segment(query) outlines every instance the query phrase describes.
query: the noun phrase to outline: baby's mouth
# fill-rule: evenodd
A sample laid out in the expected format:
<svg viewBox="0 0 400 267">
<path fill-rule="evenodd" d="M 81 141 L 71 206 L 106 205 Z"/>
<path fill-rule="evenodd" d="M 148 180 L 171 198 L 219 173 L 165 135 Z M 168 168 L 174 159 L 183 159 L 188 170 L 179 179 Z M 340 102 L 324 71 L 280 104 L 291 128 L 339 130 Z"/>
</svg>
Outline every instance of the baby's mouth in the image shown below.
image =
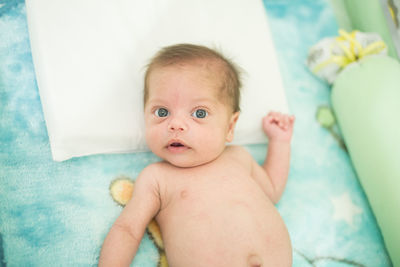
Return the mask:
<svg viewBox="0 0 400 267">
<path fill-rule="evenodd" d="M 178 142 L 173 142 L 175 143 L 170 144 L 170 146 L 175 147 L 184 147 L 184 145 Z"/>
<path fill-rule="evenodd" d="M 179 141 L 173 141 L 171 142 L 167 145 L 167 149 L 172 152 L 182 152 L 190 148 L 183 143 Z"/>
</svg>

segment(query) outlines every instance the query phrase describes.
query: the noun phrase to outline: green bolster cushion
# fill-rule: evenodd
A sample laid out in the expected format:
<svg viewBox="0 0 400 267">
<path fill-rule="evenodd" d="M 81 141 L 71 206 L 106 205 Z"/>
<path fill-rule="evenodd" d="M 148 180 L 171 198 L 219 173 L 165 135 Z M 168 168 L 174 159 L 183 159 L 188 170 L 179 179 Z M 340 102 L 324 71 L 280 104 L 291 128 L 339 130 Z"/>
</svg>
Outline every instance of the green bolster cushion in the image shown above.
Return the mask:
<svg viewBox="0 0 400 267">
<path fill-rule="evenodd" d="M 332 104 L 341 130 L 356 172 L 375 215 L 383 236 L 385 244 L 394 266 L 400 266 L 400 63 L 392 58 L 384 56 L 370 56 L 345 68 L 339 75 L 335 81 L 332 90 Z"/>
</svg>

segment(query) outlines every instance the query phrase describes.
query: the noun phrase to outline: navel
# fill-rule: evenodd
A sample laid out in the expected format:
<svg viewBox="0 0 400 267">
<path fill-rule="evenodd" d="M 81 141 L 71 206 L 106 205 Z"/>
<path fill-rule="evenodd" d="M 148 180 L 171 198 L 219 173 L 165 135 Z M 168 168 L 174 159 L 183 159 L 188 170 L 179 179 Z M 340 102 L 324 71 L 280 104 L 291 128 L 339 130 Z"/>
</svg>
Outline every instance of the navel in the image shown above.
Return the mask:
<svg viewBox="0 0 400 267">
<path fill-rule="evenodd" d="M 251 253 L 248 257 L 247 262 L 247 266 L 250 267 L 262 267 L 262 260 L 259 256 L 252 254 Z"/>
</svg>

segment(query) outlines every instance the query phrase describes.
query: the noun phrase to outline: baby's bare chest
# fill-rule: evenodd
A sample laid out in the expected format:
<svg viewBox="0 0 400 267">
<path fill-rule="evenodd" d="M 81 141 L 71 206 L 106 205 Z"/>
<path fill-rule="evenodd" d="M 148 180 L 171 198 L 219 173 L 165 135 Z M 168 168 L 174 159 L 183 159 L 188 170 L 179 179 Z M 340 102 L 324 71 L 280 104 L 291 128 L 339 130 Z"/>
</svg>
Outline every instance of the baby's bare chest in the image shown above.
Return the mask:
<svg viewBox="0 0 400 267">
<path fill-rule="evenodd" d="M 234 202 L 239 200 L 243 201 L 249 198 L 251 199 L 251 195 L 258 195 L 263 191 L 253 179 L 249 170 L 240 166 L 227 166 L 219 165 L 210 167 L 198 168 L 172 173 L 166 178 L 165 203 L 169 205 L 197 205 L 205 205 L 208 203 L 223 203 Z"/>
<path fill-rule="evenodd" d="M 196 224 L 200 221 L 216 221 L 219 217 L 221 221 L 225 217 L 234 218 L 238 216 L 244 218 L 260 217 L 274 209 L 273 205 L 264 192 L 253 179 L 250 171 L 239 166 L 233 166 L 229 168 L 224 168 L 206 168 L 175 173 L 166 178 L 167 183 L 163 194 L 161 194 L 162 206 L 159 218 L 161 222 L 176 224 L 175 219 Z"/>
<path fill-rule="evenodd" d="M 227 168 L 226 170 L 214 171 L 187 172 L 184 176 L 177 175 L 173 177 L 175 182 L 171 182 L 166 188 L 164 204 L 156 219 L 160 225 L 169 258 L 175 263 L 190 262 L 195 258 L 198 262 L 207 258 L 216 259 L 230 259 L 234 262 L 244 262 L 247 256 L 252 253 L 264 259 L 268 253 L 264 250 L 272 240 L 279 239 L 283 235 L 287 235 L 281 218 L 273 205 L 264 192 L 252 178 L 249 171 L 241 168 Z M 216 266 L 219 264 L 209 265 L 205 264 L 201 266 Z M 182 267 L 188 264 L 181 264 Z"/>
</svg>

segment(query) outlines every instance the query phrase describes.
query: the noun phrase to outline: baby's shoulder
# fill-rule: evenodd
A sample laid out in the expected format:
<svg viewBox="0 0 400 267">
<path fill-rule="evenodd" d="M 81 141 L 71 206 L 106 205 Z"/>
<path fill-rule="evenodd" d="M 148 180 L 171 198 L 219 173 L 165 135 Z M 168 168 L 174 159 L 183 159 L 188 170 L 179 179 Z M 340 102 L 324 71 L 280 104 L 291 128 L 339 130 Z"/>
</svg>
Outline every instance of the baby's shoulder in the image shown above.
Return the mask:
<svg viewBox="0 0 400 267">
<path fill-rule="evenodd" d="M 141 171 L 140 176 L 153 177 L 159 177 L 160 175 L 160 174 L 164 173 L 167 168 L 168 168 L 169 164 L 161 161 L 162 162 L 156 162 L 148 165 Z"/>
<path fill-rule="evenodd" d="M 165 182 L 166 175 L 166 171 L 165 171 L 169 164 L 162 162 L 157 162 L 147 165 L 139 174 L 135 182 L 135 188 L 139 188 L 149 190 L 153 192 L 158 192 L 157 194 L 160 195 L 159 192 L 163 192 L 166 185 Z"/>
<path fill-rule="evenodd" d="M 161 162 L 156 162 L 148 165 L 143 169 L 139 175 L 139 177 L 147 177 L 144 179 L 146 179 L 152 180 L 158 183 L 164 183 L 167 178 L 176 174 L 177 167 L 174 166 L 169 163 L 164 161 L 159 161 Z"/>
<path fill-rule="evenodd" d="M 226 149 L 226 153 L 229 157 L 234 159 L 235 160 L 246 164 L 252 161 L 253 159 L 251 155 L 247 149 L 245 147 L 236 145 L 228 145 Z"/>
</svg>

